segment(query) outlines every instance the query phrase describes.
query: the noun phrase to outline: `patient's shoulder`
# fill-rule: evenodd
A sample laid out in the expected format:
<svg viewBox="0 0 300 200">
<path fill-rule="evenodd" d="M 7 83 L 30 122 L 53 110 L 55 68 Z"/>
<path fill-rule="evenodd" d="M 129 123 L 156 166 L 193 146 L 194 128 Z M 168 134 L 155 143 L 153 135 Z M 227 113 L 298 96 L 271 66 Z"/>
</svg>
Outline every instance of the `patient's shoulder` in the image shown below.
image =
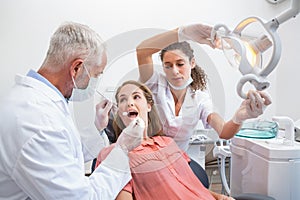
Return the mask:
<svg viewBox="0 0 300 200">
<path fill-rule="evenodd" d="M 165 142 L 164 143 L 166 144 L 175 143 L 174 139 L 170 137 L 166 136 L 156 136 L 154 137 L 155 141 Z"/>
</svg>

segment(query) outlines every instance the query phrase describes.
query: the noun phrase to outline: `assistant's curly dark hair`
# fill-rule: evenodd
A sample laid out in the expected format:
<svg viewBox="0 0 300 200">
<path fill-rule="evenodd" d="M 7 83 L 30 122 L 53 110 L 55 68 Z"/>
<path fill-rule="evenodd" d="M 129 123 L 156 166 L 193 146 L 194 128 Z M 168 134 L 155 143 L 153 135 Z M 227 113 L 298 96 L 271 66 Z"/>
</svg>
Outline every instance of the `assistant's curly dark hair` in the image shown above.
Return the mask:
<svg viewBox="0 0 300 200">
<path fill-rule="evenodd" d="M 196 65 L 191 71 L 191 76 L 193 80 L 193 81 L 190 85 L 191 89 L 194 91 L 199 90 L 203 91 L 203 90 L 207 89 L 207 75 L 203 69 L 199 66 L 196 63 Z M 166 52 L 175 50 L 179 50 L 183 53 L 188 57 L 190 62 L 191 62 L 194 57 L 194 51 L 191 47 L 189 43 L 185 41 L 181 42 L 177 42 L 172 44 L 161 50 L 160 54 L 159 55 L 161 60 L 163 61 L 163 58 Z"/>
</svg>

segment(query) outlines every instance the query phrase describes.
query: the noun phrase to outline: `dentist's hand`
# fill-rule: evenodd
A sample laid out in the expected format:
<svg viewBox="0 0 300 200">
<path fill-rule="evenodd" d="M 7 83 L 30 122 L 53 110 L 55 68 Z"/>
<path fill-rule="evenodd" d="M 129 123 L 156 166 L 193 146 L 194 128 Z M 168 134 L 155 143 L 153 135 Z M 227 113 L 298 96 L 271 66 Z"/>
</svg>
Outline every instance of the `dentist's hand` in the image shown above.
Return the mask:
<svg viewBox="0 0 300 200">
<path fill-rule="evenodd" d="M 263 114 L 265 108 L 272 103 L 271 98 L 267 93 L 260 91 L 258 91 L 250 90 L 247 95 L 247 99 L 243 101 L 240 107 L 239 108 L 236 112 L 232 119 L 234 123 L 239 124 L 240 124 L 247 119 L 255 118 L 262 114 Z"/>
<path fill-rule="evenodd" d="M 120 147 L 124 152 L 128 152 L 140 145 L 143 139 L 143 135 L 145 128 L 145 124 L 143 120 L 139 117 L 137 117 L 124 129 L 118 138 L 117 142 L 116 143 L 116 147 Z"/>
<path fill-rule="evenodd" d="M 190 25 L 179 27 L 178 32 L 178 38 L 179 42 L 187 40 L 192 40 L 201 44 L 206 44 L 214 48 L 214 46 L 210 40 L 211 36 L 212 27 L 206 25 L 200 24 L 193 24 L 191 25 Z"/>
<path fill-rule="evenodd" d="M 109 113 L 113 105 L 114 104 L 110 101 L 108 100 L 104 100 L 102 101 L 96 105 L 96 111 L 95 122 L 94 122 L 97 129 L 100 131 L 107 127 L 109 119 Z"/>
</svg>

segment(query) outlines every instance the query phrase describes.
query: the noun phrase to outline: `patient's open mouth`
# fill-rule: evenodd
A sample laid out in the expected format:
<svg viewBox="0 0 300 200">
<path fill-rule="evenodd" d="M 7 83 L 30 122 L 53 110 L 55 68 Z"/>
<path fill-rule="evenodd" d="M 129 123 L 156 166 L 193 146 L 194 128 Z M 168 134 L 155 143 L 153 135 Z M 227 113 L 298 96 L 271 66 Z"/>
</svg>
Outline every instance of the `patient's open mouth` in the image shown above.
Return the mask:
<svg viewBox="0 0 300 200">
<path fill-rule="evenodd" d="M 134 111 L 129 111 L 127 114 L 128 117 L 133 118 L 137 117 L 138 116 L 138 112 Z"/>
</svg>

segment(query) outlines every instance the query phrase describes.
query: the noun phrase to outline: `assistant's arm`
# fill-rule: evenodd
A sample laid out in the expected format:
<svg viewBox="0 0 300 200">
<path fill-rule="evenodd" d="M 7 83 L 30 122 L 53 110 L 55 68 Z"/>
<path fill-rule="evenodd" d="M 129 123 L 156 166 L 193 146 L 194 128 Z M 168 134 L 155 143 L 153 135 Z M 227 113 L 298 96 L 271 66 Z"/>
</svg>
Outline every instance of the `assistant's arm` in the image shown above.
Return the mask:
<svg viewBox="0 0 300 200">
<path fill-rule="evenodd" d="M 145 40 L 138 45 L 136 49 L 138 65 L 139 65 L 139 69 L 140 81 L 144 83 L 145 82 L 150 79 L 153 73 L 154 68 L 153 64 L 152 55 L 158 52 L 165 47 L 169 45 L 178 41 L 178 34 L 177 30 L 179 29 L 174 29 L 154 36 L 150 38 Z"/>
<path fill-rule="evenodd" d="M 200 24 L 191 24 L 193 25 L 184 26 L 158 34 L 145 40 L 138 45 L 136 49 L 137 53 L 137 58 L 139 67 L 140 79 L 141 82 L 146 82 L 152 76 L 153 72 L 153 66 L 152 55 L 157 52 L 173 43 L 178 42 L 186 41 L 187 40 L 191 40 L 197 42 L 201 44 L 206 44 L 214 48 L 214 46 L 209 40 L 211 35 L 212 27 L 206 25 Z"/>
<path fill-rule="evenodd" d="M 230 120 L 227 122 L 225 122 L 223 118 L 217 113 L 211 113 L 208 117 L 208 122 L 213 129 L 218 133 L 220 138 L 225 139 L 229 139 L 233 137 L 239 130 L 241 126 L 240 124 L 237 124 Z"/>
<path fill-rule="evenodd" d="M 247 94 L 247 99 L 244 100 L 241 105 L 237 110 L 232 118 L 232 119 L 227 122 L 225 122 L 223 118 L 218 114 L 216 113 L 212 113 L 209 115 L 207 120 L 211 127 L 214 128 L 219 135 L 220 138 L 225 139 L 229 139 L 233 137 L 239 130 L 240 129 L 243 122 L 244 121 L 248 119 L 255 118 L 261 115 L 264 111 L 266 107 L 272 103 L 271 98 L 266 92 L 250 90 Z"/>
</svg>

